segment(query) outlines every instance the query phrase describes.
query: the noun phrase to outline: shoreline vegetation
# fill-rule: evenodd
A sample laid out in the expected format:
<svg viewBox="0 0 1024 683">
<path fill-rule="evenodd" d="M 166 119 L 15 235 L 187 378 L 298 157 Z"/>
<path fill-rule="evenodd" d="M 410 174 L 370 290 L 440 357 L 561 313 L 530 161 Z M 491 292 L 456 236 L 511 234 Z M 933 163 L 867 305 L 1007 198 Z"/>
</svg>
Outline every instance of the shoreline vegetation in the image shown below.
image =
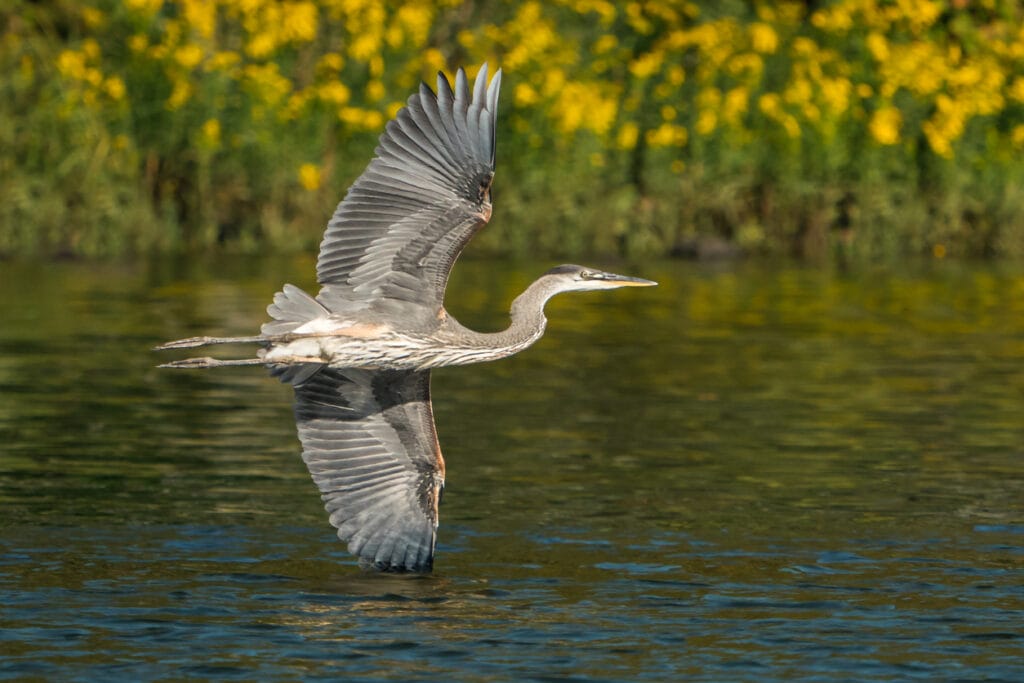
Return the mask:
<svg viewBox="0 0 1024 683">
<path fill-rule="evenodd" d="M 94 0 L 48 3 L 13 0 L 0 13 L 0 256 L 107 256 L 128 253 L 315 249 L 334 206 L 368 162 L 384 124 L 419 84 L 465 64 L 471 76 L 482 61 L 503 69 L 494 219 L 479 237 L 476 253 L 653 256 L 732 252 L 862 260 L 914 257 L 1024 257 L 1024 4 L 1006 0 L 852 0 L 797 2 L 552 0 L 515 3 L 480 0 Z"/>
</svg>

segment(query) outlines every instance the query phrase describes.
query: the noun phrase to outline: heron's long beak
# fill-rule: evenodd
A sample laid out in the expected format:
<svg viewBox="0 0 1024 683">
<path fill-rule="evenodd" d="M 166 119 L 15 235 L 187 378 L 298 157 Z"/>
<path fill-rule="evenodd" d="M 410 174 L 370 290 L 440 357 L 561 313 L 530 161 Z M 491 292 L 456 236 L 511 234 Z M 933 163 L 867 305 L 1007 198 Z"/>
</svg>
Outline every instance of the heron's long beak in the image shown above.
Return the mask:
<svg viewBox="0 0 1024 683">
<path fill-rule="evenodd" d="M 657 282 L 641 278 L 608 273 L 606 273 L 603 278 L 606 282 L 621 286 L 637 287 L 656 286 Z"/>
</svg>

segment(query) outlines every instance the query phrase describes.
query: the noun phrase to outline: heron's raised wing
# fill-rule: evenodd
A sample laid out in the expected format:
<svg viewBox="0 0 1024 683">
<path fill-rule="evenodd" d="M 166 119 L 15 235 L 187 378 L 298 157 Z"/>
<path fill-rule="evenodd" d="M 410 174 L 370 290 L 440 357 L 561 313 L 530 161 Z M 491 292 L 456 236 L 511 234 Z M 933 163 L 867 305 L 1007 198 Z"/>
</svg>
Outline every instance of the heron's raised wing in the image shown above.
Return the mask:
<svg viewBox="0 0 1024 683">
<path fill-rule="evenodd" d="M 407 302 L 426 307 L 432 316 L 439 310 L 451 267 L 467 241 L 490 217 L 489 190 L 494 171 L 497 103 L 501 77 L 500 69 L 487 85 L 487 64 L 479 70 L 472 92 L 462 68 L 456 75 L 454 92 L 447 79 L 439 73 L 436 94 L 424 83 L 386 127 L 370 165 L 351 187 L 331 219 L 322 242 L 317 265 L 317 277 L 323 288 L 318 298 L 334 311 L 340 304 L 387 308 L 387 301 Z"/>
<path fill-rule="evenodd" d="M 444 464 L 436 438 L 429 396 L 429 371 L 376 371 L 324 368 L 296 388 L 295 414 L 304 459 L 321 494 L 333 526 L 350 551 L 360 558 L 360 564 L 385 571 L 430 572 L 435 544 L 439 500 L 444 478 Z"/>
</svg>

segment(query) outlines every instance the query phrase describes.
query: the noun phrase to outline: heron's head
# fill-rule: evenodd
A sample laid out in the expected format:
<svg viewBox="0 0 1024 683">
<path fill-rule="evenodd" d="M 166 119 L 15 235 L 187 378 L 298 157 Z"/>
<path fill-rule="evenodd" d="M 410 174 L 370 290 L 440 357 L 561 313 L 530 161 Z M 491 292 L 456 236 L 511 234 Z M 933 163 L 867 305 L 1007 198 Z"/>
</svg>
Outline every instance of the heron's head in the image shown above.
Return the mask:
<svg viewBox="0 0 1024 683">
<path fill-rule="evenodd" d="M 636 277 L 621 275 L 593 268 L 570 264 L 566 264 L 551 269 L 544 274 L 545 278 L 551 279 L 555 292 L 603 290 L 624 287 L 634 287 L 655 286 L 656 282 Z"/>
</svg>

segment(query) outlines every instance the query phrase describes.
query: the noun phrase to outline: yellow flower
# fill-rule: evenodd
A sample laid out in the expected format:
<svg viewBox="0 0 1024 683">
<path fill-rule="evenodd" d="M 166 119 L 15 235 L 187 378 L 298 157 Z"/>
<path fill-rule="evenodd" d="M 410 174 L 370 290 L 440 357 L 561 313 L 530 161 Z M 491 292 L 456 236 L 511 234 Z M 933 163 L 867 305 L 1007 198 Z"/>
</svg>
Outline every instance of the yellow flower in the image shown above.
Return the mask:
<svg viewBox="0 0 1024 683">
<path fill-rule="evenodd" d="M 344 66 L 344 59 L 340 54 L 333 52 L 328 52 L 321 56 L 317 64 L 317 71 L 322 72 L 334 76 L 340 72 Z"/>
<path fill-rule="evenodd" d="M 274 36 L 268 32 L 262 32 L 250 36 L 245 48 L 247 54 L 254 58 L 259 59 L 267 57 L 276 49 L 277 45 Z"/>
<path fill-rule="evenodd" d="M 211 149 L 215 149 L 219 146 L 221 137 L 221 126 L 218 119 L 212 118 L 204 122 L 201 128 L 201 135 L 200 142 L 201 146 Z"/>
<path fill-rule="evenodd" d="M 873 31 L 867 35 L 866 43 L 869 50 L 876 61 L 881 62 L 886 62 L 889 58 L 890 54 L 888 42 L 882 34 Z"/>
<path fill-rule="evenodd" d="M 761 95 L 758 100 L 759 109 L 765 114 L 772 117 L 779 113 L 781 110 L 781 98 L 777 93 L 769 92 Z"/>
<path fill-rule="evenodd" d="M 813 90 L 811 82 L 806 77 L 797 77 L 791 79 L 784 93 L 784 98 L 787 103 L 794 104 L 803 104 L 811 101 L 813 97 Z"/>
<path fill-rule="evenodd" d="M 842 113 L 847 110 L 853 88 L 853 83 L 845 78 L 830 78 L 826 77 L 821 79 L 819 85 L 824 103 L 836 113 Z"/>
<path fill-rule="evenodd" d="M 422 59 L 425 66 L 431 72 L 443 71 L 446 66 L 446 60 L 442 52 L 435 48 L 430 48 L 424 52 Z"/>
<path fill-rule="evenodd" d="M 85 61 L 85 54 L 71 50 L 64 50 L 58 55 L 57 62 L 58 71 L 67 78 L 77 80 L 83 79 L 86 70 Z"/>
<path fill-rule="evenodd" d="M 728 121 L 734 124 L 738 124 L 742 115 L 747 112 L 749 101 L 749 91 L 743 85 L 730 90 L 725 97 L 723 109 L 724 118 Z"/>
<path fill-rule="evenodd" d="M 623 124 L 619 131 L 616 142 L 617 146 L 621 149 L 634 149 L 638 138 L 638 128 L 636 124 L 632 122 L 628 122 Z"/>
<path fill-rule="evenodd" d="M 1011 140 L 1014 146 L 1018 148 L 1024 148 L 1024 124 L 1018 124 L 1011 130 Z"/>
<path fill-rule="evenodd" d="M 238 53 L 227 51 L 220 51 L 213 55 L 205 64 L 205 69 L 211 71 L 220 71 L 227 70 L 240 63 L 241 57 Z"/>
<path fill-rule="evenodd" d="M 735 54 L 726 64 L 726 70 L 733 76 L 750 81 L 754 81 L 759 80 L 764 68 L 764 62 L 760 55 L 750 52 Z"/>
<path fill-rule="evenodd" d="M 638 78 L 644 79 L 649 77 L 658 71 L 661 67 L 663 59 L 663 54 L 659 52 L 650 52 L 640 56 L 629 64 L 629 68 L 632 74 Z"/>
<path fill-rule="evenodd" d="M 473 51 L 477 41 L 477 37 L 472 31 L 463 29 L 459 32 L 456 39 L 460 46 L 464 48 L 468 51 Z"/>
<path fill-rule="evenodd" d="M 647 142 L 653 147 L 665 147 L 674 146 L 681 147 L 686 144 L 688 137 L 688 133 L 687 129 L 681 126 L 669 123 L 663 123 L 658 128 L 647 131 L 646 136 Z"/>
<path fill-rule="evenodd" d="M 131 10 L 142 12 L 148 14 L 155 14 L 164 4 L 164 0 L 125 0 L 125 5 Z"/>
<path fill-rule="evenodd" d="M 173 110 L 180 109 L 188 100 L 192 94 L 192 85 L 186 80 L 179 80 L 174 83 L 171 95 L 168 98 L 166 105 L 168 109 Z"/>
<path fill-rule="evenodd" d="M 787 134 L 791 138 L 798 138 L 801 134 L 801 130 L 798 122 L 794 116 L 786 114 L 780 120 Z"/>
<path fill-rule="evenodd" d="M 717 124 L 718 118 L 716 112 L 712 110 L 702 110 L 699 115 L 695 127 L 696 131 L 702 135 L 708 135 L 713 132 Z"/>
<path fill-rule="evenodd" d="M 180 65 L 186 69 L 191 69 L 198 65 L 202 59 L 203 55 L 202 49 L 197 45 L 193 43 L 181 46 L 175 52 L 175 59 Z"/>
<path fill-rule="evenodd" d="M 101 25 L 103 21 L 103 13 L 98 9 L 91 7 L 84 7 L 81 11 L 81 15 L 84 23 L 91 29 L 95 29 Z"/>
<path fill-rule="evenodd" d="M 135 34 L 130 37 L 128 41 L 129 49 L 133 52 L 143 52 L 148 46 L 148 40 L 146 36 L 141 34 Z"/>
<path fill-rule="evenodd" d="M 298 170 L 298 178 L 301 185 L 308 191 L 313 192 L 320 188 L 322 181 L 322 172 L 319 166 L 311 163 L 303 163 Z"/>
<path fill-rule="evenodd" d="M 805 37 L 796 37 L 791 44 L 791 52 L 795 55 L 799 56 L 810 57 L 817 54 L 818 50 L 818 46 L 812 39 Z"/>
<path fill-rule="evenodd" d="M 751 43 L 754 50 L 763 54 L 769 54 L 774 53 L 777 49 L 779 40 L 776 31 L 768 24 L 759 22 L 751 23 L 749 28 Z"/>
<path fill-rule="evenodd" d="M 338 115 L 339 119 L 353 128 L 371 131 L 377 130 L 384 124 L 383 115 L 380 111 L 363 109 L 356 107 L 344 107 L 339 110 Z"/>
<path fill-rule="evenodd" d="M 373 80 L 368 83 L 364 93 L 368 100 L 372 102 L 376 102 L 382 99 L 386 95 L 386 90 L 384 84 L 377 80 Z"/>
<path fill-rule="evenodd" d="M 370 75 L 378 79 L 383 77 L 385 64 L 381 54 L 375 54 L 368 60 L 368 66 Z"/>
<path fill-rule="evenodd" d="M 100 57 L 101 51 L 99 44 L 94 38 L 88 38 L 82 42 L 82 51 L 89 60 L 96 60 Z"/>
<path fill-rule="evenodd" d="M 609 34 L 605 34 L 596 41 L 593 48 L 594 53 L 600 55 L 605 53 L 617 47 L 618 41 L 614 35 Z"/>
<path fill-rule="evenodd" d="M 1015 79 L 1012 85 L 1008 88 L 1008 93 L 1011 98 L 1019 102 L 1024 102 L 1024 77 L 1018 76 Z"/>
<path fill-rule="evenodd" d="M 561 132 L 570 134 L 584 128 L 602 137 L 608 132 L 615 120 L 618 109 L 618 98 L 603 92 L 599 85 L 573 82 L 566 84 L 558 94 L 551 111 Z"/>
<path fill-rule="evenodd" d="M 292 84 L 290 80 L 281 75 L 277 63 L 271 62 L 263 65 L 249 64 L 244 69 L 246 83 L 250 90 L 264 103 L 276 104 L 286 97 L 292 91 Z"/>
<path fill-rule="evenodd" d="M 123 80 L 117 76 L 110 76 L 104 82 L 104 88 L 108 96 L 115 101 L 120 101 L 124 98 L 126 89 Z"/>
<path fill-rule="evenodd" d="M 430 4 L 405 4 L 398 9 L 395 18 L 396 23 L 409 35 L 409 42 L 414 45 L 420 45 L 426 41 L 434 18 L 434 13 Z"/>
<path fill-rule="evenodd" d="M 566 0 L 560 0 L 559 4 L 569 5 L 578 15 L 586 15 L 590 13 L 595 13 L 599 15 L 599 20 L 601 24 L 606 26 L 611 24 L 614 20 L 616 15 L 616 9 L 615 5 L 607 0 L 573 0 L 570 2 Z"/>
<path fill-rule="evenodd" d="M 206 0 L 182 0 L 181 5 L 181 11 L 186 23 L 201 37 L 205 39 L 211 39 L 215 33 L 217 13 L 217 3 Z"/>
<path fill-rule="evenodd" d="M 310 42 L 316 37 L 318 29 L 318 13 L 317 6 L 311 2 L 306 1 L 290 3 L 283 8 L 283 22 L 281 29 L 284 40 L 294 42 Z"/>
<path fill-rule="evenodd" d="M 563 88 L 566 81 L 565 73 L 561 69 L 553 68 L 546 71 L 544 75 L 544 82 L 542 91 L 545 96 L 556 96 Z"/>
<path fill-rule="evenodd" d="M 882 145 L 893 145 L 900 141 L 900 128 L 902 124 L 902 116 L 900 110 L 892 106 L 884 106 L 874 112 L 869 123 L 869 130 L 873 138 Z"/>
<path fill-rule="evenodd" d="M 349 49 L 349 53 L 354 60 L 361 62 L 367 62 L 380 51 L 381 43 L 381 37 L 378 33 L 368 32 L 356 36 L 351 42 Z"/>
<path fill-rule="evenodd" d="M 306 88 L 292 93 L 288 99 L 282 110 L 278 111 L 280 120 L 295 120 L 303 115 L 303 111 L 310 99 L 314 94 L 310 88 Z"/>
<path fill-rule="evenodd" d="M 519 106 L 529 107 L 534 104 L 539 100 L 539 96 L 537 92 L 532 86 L 527 83 L 520 83 L 515 86 L 514 97 L 515 103 Z"/>
<path fill-rule="evenodd" d="M 350 95 L 350 91 L 342 82 L 335 80 L 324 84 L 317 89 L 317 94 L 321 100 L 337 105 L 343 105 L 349 101 Z"/>
<path fill-rule="evenodd" d="M 99 87 L 103 81 L 103 76 L 99 69 L 93 68 L 87 68 L 84 74 L 84 80 L 94 87 Z"/>
</svg>

